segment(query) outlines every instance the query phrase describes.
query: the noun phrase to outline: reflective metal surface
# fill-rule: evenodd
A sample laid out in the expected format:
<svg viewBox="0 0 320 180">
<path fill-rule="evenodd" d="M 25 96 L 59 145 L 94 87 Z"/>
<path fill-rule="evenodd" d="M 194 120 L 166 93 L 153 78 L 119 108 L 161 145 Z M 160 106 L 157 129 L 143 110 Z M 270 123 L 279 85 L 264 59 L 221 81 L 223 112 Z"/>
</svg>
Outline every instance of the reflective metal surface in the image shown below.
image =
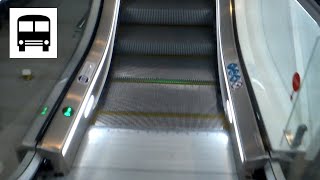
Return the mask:
<svg viewBox="0 0 320 180">
<path fill-rule="evenodd" d="M 256 119 L 251 103 L 246 84 L 240 64 L 236 46 L 234 34 L 233 19 L 232 15 L 233 11 L 233 6 L 231 1 L 227 1 L 217 0 L 217 35 L 219 66 L 219 71 L 220 77 L 221 90 L 224 97 L 224 106 L 230 122 L 231 122 L 230 126 L 232 130 L 235 143 L 235 147 L 240 157 L 241 164 L 246 169 L 253 169 L 264 166 L 267 157 L 266 154 Z M 242 79 L 242 86 L 235 88 L 231 86 L 230 76 L 227 69 L 230 64 L 235 64 L 238 68 L 239 75 Z"/>
<path fill-rule="evenodd" d="M 119 1 L 115 0 L 108 0 L 104 1 L 101 18 L 95 39 L 88 55 L 84 63 L 75 80 L 72 84 L 65 98 L 60 106 L 45 135 L 42 140 L 38 145 L 37 148 L 41 154 L 50 159 L 56 169 L 55 170 L 59 172 L 67 172 L 71 166 L 81 140 L 90 120 L 90 116 L 86 118 L 83 115 L 90 98 L 93 95 L 96 102 L 99 98 L 101 89 L 104 84 L 106 75 L 108 73 L 113 47 L 113 43 L 117 21 L 119 5 Z M 67 113 L 64 109 L 64 107 L 70 107 Z M 88 78 L 86 82 L 83 78 L 84 77 Z M 71 114 L 72 108 L 74 112 Z"/>
<path fill-rule="evenodd" d="M 270 161 L 264 166 L 266 167 L 264 167 L 267 180 L 284 180 L 286 179 L 283 174 L 282 170 L 279 163 L 271 161 Z"/>
<path fill-rule="evenodd" d="M 33 179 L 33 178 L 38 170 L 43 159 L 42 158 L 39 154 L 34 151 L 29 151 L 26 155 L 23 161 L 22 161 L 17 169 L 14 174 L 11 175 L 9 179 L 12 180 L 24 180 Z"/>
<path fill-rule="evenodd" d="M 84 30 L 82 38 L 79 43 L 75 51 L 66 68 L 55 85 L 50 94 L 47 98 L 44 104 L 49 109 L 46 115 L 41 116 L 37 116 L 24 138 L 22 144 L 25 148 L 29 149 L 36 146 L 36 138 L 48 117 L 49 113 L 53 110 L 52 107 L 54 107 L 58 99 L 65 87 L 70 77 L 86 52 L 92 38 L 93 33 L 96 25 L 95 25 L 98 19 L 98 14 L 101 3 L 101 0 L 93 0 L 88 18 L 87 23 Z"/>
<path fill-rule="evenodd" d="M 233 160 L 232 154 L 232 149 L 228 133 L 224 131 L 217 131 L 201 133 L 196 132 L 186 133 L 143 131 L 116 129 L 110 129 L 106 127 L 92 126 L 88 130 L 82 142 L 72 168 L 69 174 L 61 179 L 130 179 L 138 180 L 151 179 L 161 180 L 162 179 L 195 180 L 216 179 L 233 180 L 238 179 Z"/>
</svg>

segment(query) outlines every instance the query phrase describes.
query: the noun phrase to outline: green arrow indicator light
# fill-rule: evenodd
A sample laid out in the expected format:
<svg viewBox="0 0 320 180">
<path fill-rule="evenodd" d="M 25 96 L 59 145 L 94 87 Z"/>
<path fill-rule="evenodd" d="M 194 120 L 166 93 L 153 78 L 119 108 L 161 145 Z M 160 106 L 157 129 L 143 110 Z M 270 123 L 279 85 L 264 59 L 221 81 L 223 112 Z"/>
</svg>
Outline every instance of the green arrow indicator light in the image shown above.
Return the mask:
<svg viewBox="0 0 320 180">
<path fill-rule="evenodd" d="M 46 115 L 48 110 L 48 107 L 46 106 L 44 106 L 40 114 L 42 115 Z"/>
<path fill-rule="evenodd" d="M 63 109 L 63 115 L 67 117 L 71 117 L 73 115 L 74 111 L 72 107 L 68 106 L 64 108 Z"/>
</svg>

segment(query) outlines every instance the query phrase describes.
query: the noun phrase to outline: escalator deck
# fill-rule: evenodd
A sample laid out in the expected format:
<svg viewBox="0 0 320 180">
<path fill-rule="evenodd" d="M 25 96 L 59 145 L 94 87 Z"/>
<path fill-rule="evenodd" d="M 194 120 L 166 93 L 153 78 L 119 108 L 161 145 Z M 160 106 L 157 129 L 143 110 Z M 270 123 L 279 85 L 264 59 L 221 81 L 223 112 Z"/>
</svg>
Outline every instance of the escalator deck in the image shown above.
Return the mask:
<svg viewBox="0 0 320 180">
<path fill-rule="evenodd" d="M 126 1 L 121 4 L 120 17 L 112 62 L 112 71 L 100 101 L 100 107 L 97 112 L 96 121 L 109 127 L 131 129 L 165 130 L 188 131 L 206 131 L 223 129 L 225 121 L 220 99 L 217 74 L 217 65 L 215 31 L 215 9 L 213 1 L 205 0 L 179 0 L 173 1 L 169 0 L 159 1 L 139 0 L 135 1 Z"/>
</svg>

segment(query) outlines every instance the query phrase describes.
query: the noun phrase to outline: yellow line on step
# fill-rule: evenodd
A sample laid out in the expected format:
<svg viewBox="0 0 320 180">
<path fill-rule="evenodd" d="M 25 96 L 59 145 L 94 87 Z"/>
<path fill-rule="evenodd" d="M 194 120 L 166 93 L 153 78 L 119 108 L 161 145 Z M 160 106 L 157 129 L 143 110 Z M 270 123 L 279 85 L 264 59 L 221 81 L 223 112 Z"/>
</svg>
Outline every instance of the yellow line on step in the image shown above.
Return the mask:
<svg viewBox="0 0 320 180">
<path fill-rule="evenodd" d="M 154 112 L 140 112 L 122 111 L 98 111 L 98 114 L 101 115 L 120 116 L 140 116 L 149 117 L 168 118 L 188 118 L 193 119 L 191 118 L 198 119 L 220 119 L 224 120 L 225 118 L 224 114 L 223 113 L 215 114 L 206 114 L 188 113 L 172 113 Z"/>
</svg>

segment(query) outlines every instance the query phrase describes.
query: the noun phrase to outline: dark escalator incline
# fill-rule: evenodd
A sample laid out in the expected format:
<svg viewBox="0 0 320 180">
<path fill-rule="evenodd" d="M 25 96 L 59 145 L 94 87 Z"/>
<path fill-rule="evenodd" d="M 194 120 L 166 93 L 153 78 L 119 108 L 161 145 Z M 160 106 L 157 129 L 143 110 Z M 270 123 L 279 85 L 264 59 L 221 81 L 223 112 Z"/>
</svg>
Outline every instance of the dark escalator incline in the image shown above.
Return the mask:
<svg viewBox="0 0 320 180">
<path fill-rule="evenodd" d="M 102 99 L 96 120 L 104 124 L 108 127 L 131 129 L 194 131 L 207 131 L 223 129 L 225 121 L 220 99 L 216 69 L 217 63 L 215 29 L 215 8 L 214 1 L 206 0 L 137 0 L 135 1 L 125 1 L 121 4 L 120 17 L 120 23 L 117 30 L 114 54 L 112 61 L 112 72 L 105 92 L 100 99 Z"/>
</svg>

